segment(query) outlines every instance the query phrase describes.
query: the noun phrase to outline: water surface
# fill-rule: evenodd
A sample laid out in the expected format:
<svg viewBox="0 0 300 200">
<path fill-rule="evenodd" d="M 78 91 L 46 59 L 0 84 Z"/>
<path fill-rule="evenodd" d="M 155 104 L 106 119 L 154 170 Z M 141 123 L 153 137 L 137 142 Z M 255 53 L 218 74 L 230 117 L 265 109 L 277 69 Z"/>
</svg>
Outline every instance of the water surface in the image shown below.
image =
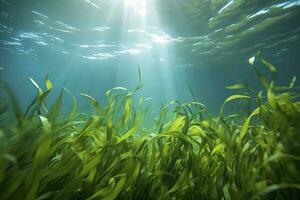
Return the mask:
<svg viewBox="0 0 300 200">
<path fill-rule="evenodd" d="M 153 109 L 176 98 L 182 102 L 192 100 L 187 84 L 191 85 L 197 99 L 205 104 L 213 112 L 217 112 L 225 98 L 231 93 L 224 90 L 224 86 L 246 80 L 254 87 L 259 88 L 258 81 L 248 63 L 248 58 L 260 50 L 263 56 L 277 66 L 279 70 L 277 77 L 279 82 L 288 83 L 294 75 L 300 75 L 299 65 L 300 39 L 300 0 L 250 0 L 182 0 L 170 1 L 148 0 L 67 0 L 63 1 L 25 0 L 0 0 L 0 39 L 2 78 L 10 84 L 21 100 L 23 106 L 27 105 L 35 93 L 34 88 L 28 80 L 28 76 L 32 77 L 40 84 L 47 73 L 53 82 L 57 91 L 63 86 L 67 88 L 76 96 L 81 92 L 88 93 L 103 101 L 106 90 L 118 86 L 122 86 L 133 90 L 137 82 L 137 68 L 140 67 L 144 85 L 138 95 L 153 98 L 152 103 Z"/>
</svg>

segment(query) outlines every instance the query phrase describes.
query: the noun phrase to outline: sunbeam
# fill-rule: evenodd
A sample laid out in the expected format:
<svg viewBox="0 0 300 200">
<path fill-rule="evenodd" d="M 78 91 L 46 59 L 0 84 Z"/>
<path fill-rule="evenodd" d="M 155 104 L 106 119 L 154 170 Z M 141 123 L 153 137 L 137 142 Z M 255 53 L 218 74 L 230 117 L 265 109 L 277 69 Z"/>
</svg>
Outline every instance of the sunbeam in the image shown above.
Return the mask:
<svg viewBox="0 0 300 200">
<path fill-rule="evenodd" d="M 155 91 L 158 86 L 162 90 L 160 94 L 164 102 L 176 97 L 176 90 L 174 86 L 174 79 L 173 74 L 174 68 L 170 60 L 171 52 L 169 48 L 174 39 L 170 36 L 162 29 L 154 1 L 144 0 L 125 0 L 118 3 L 118 5 L 115 0 L 110 4 L 109 11 L 107 18 L 106 23 L 109 24 L 118 17 L 122 16 L 121 30 L 119 30 L 121 34 L 118 42 L 119 50 L 114 52 L 120 56 L 117 62 L 121 65 L 116 72 L 116 85 L 121 85 L 125 83 L 133 86 L 135 83 L 131 76 L 124 76 L 124 74 L 128 74 L 128 72 L 135 73 L 136 66 L 140 66 L 142 73 L 146 75 L 143 76 L 144 86 L 143 95 L 153 97 L 159 101 L 161 100 Z M 121 10 L 124 13 L 116 13 Z"/>
</svg>

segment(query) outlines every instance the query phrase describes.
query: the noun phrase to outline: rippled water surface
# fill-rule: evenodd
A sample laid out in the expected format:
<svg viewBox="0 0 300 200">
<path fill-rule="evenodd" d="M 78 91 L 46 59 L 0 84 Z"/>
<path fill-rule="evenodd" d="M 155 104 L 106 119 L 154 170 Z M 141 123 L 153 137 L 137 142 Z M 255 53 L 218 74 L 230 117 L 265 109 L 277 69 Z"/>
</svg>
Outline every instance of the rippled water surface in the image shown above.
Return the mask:
<svg viewBox="0 0 300 200">
<path fill-rule="evenodd" d="M 56 0 L 49 1 L 43 0 L 0 0 L 0 40 L 2 77 L 17 91 L 25 106 L 35 92 L 28 81 L 28 76 L 34 77 L 38 81 L 42 81 L 43 77 L 48 73 L 51 79 L 58 88 L 65 86 L 73 93 L 88 92 L 101 99 L 107 89 L 118 86 L 124 86 L 132 90 L 137 82 L 137 69 L 140 65 L 144 85 L 139 94 L 147 97 L 151 97 L 156 104 L 169 101 L 175 98 L 182 101 L 191 100 L 191 95 L 187 85 L 191 85 L 197 98 L 213 110 L 217 110 L 228 94 L 223 87 L 227 85 L 246 80 L 256 88 L 257 80 L 249 66 L 248 59 L 260 50 L 265 57 L 279 68 L 277 79 L 282 82 L 289 82 L 293 75 L 300 75 L 299 65 L 300 45 L 300 0 L 182 0 L 167 1 L 161 0 Z"/>
</svg>

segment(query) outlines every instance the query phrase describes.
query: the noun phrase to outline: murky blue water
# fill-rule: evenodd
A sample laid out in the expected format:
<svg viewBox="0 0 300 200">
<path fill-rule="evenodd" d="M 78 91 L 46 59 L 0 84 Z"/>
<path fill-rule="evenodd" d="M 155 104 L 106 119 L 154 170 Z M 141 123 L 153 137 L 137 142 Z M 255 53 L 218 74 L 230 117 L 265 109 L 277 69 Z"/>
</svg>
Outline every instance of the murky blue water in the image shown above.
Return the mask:
<svg viewBox="0 0 300 200">
<path fill-rule="evenodd" d="M 29 0 L 0 0 L 0 40 L 2 77 L 15 90 L 23 106 L 27 105 L 35 94 L 35 89 L 29 81 L 28 76 L 33 78 L 42 85 L 44 77 L 47 73 L 55 86 L 56 93 L 64 86 L 77 96 L 81 92 L 88 93 L 102 101 L 106 90 L 118 86 L 126 87 L 133 90 L 137 84 L 138 76 L 138 65 L 141 70 L 144 86 L 137 96 L 152 97 L 151 104 L 154 110 L 162 103 L 166 103 L 174 99 L 184 102 L 193 100 L 187 85 L 191 85 L 198 101 L 202 102 L 213 112 L 217 112 L 225 98 L 229 95 L 231 91 L 225 91 L 224 86 L 247 80 L 254 88 L 259 88 L 259 83 L 248 63 L 248 58 L 260 50 L 263 56 L 278 67 L 277 81 L 287 84 L 294 75 L 300 77 L 300 0 L 294 0 L 183 0 L 166 1 L 160 0 L 67 0 L 63 1 Z M 84 110 L 84 100 L 78 97 L 80 104 Z"/>
</svg>

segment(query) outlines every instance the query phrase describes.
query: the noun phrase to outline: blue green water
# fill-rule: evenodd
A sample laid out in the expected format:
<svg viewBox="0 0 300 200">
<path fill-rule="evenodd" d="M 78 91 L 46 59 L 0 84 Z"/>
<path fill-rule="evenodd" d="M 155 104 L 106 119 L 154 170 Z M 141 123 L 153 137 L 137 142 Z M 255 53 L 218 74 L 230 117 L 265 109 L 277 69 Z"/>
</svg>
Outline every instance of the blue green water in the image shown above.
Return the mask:
<svg viewBox="0 0 300 200">
<path fill-rule="evenodd" d="M 248 58 L 260 50 L 264 57 L 278 67 L 277 82 L 288 84 L 294 75 L 300 77 L 300 0 L 294 0 L 183 0 L 166 1 L 160 0 L 47 0 L 0 0 L 0 38 L 1 76 L 4 81 L 8 82 L 17 95 L 24 107 L 29 104 L 36 92 L 34 87 L 28 80 L 29 75 L 41 84 L 47 73 L 54 84 L 56 93 L 63 87 L 68 88 L 78 99 L 81 109 L 85 109 L 84 99 L 79 97 L 79 93 L 87 93 L 104 102 L 105 91 L 114 87 L 121 86 L 133 90 L 138 82 L 138 66 L 141 70 L 143 87 L 136 96 L 151 97 L 150 103 L 153 113 L 163 103 L 176 99 L 182 102 L 193 100 L 187 84 L 191 86 L 197 100 L 204 103 L 211 112 L 217 112 L 224 100 L 231 92 L 223 88 L 228 85 L 246 80 L 253 87 L 259 88 L 259 83 L 248 63 Z"/>
</svg>

